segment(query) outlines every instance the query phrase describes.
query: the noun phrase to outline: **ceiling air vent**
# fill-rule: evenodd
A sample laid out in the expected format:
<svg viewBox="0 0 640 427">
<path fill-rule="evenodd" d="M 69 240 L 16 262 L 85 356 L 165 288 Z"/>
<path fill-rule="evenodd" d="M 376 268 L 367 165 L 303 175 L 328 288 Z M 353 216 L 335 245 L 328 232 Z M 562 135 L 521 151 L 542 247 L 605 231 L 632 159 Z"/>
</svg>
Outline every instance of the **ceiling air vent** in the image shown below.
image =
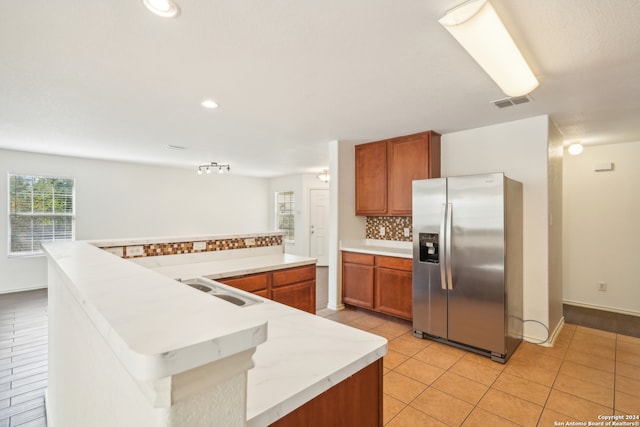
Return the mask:
<svg viewBox="0 0 640 427">
<path fill-rule="evenodd" d="M 525 103 L 532 101 L 531 97 L 529 95 L 520 96 L 500 99 L 490 102 L 499 108 L 504 108 Z"/>
</svg>

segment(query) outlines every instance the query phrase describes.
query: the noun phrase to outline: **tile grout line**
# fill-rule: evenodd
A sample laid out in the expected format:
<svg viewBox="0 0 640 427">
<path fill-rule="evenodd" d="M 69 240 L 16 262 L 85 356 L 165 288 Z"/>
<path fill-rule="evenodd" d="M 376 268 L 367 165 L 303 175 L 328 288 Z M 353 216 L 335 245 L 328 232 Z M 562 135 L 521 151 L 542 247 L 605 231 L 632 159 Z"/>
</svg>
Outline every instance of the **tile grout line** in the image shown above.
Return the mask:
<svg viewBox="0 0 640 427">
<path fill-rule="evenodd" d="M 574 329 L 572 333 L 566 349 L 562 357 L 560 366 L 554 378 L 554 379 L 549 388 L 549 392 L 547 396 L 543 405 L 543 409 L 537 422 L 536 425 L 537 427 L 541 421 L 542 415 L 547 407 L 552 391 L 553 392 L 555 384 L 560 372 L 560 370 L 565 362 L 566 356 L 568 352 L 575 335 L 577 329 Z M 569 416 L 564 414 L 562 415 Z"/>
</svg>

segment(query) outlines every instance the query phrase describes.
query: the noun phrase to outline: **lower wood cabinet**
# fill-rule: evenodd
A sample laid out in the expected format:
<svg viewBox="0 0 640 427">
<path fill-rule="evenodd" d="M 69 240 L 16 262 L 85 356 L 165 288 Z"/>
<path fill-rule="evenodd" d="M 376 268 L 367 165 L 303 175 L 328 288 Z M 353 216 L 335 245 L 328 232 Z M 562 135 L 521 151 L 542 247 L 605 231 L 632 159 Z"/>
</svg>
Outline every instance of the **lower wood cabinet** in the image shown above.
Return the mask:
<svg viewBox="0 0 640 427">
<path fill-rule="evenodd" d="M 412 259 L 365 254 L 350 252 L 342 252 L 342 275 L 343 303 L 374 310 L 383 313 L 410 320 L 412 319 Z"/>
<path fill-rule="evenodd" d="M 316 310 L 316 303 L 315 292 L 316 294 L 315 277 L 316 269 L 315 265 L 306 265 L 308 266 L 297 267 L 241 276 L 217 279 L 216 280 L 220 282 L 290 306 L 310 313 L 315 314 Z"/>
<path fill-rule="evenodd" d="M 343 381 L 335 385 L 328 390 L 272 424 L 271 427 L 322 427 L 333 426 L 379 427 L 383 425 L 383 382 L 382 359 L 379 359 Z"/>
<path fill-rule="evenodd" d="M 373 255 L 347 252 L 342 252 L 342 292 L 343 302 L 357 306 L 374 309 L 374 291 L 373 287 L 374 281 L 374 264 L 375 260 Z"/>
</svg>

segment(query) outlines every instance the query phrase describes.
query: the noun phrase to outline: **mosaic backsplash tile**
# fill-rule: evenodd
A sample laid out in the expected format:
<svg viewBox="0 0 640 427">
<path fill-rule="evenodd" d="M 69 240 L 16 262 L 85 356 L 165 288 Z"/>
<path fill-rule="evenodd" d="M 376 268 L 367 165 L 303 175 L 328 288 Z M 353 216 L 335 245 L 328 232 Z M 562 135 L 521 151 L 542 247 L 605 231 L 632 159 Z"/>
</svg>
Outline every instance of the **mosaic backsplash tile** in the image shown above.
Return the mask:
<svg viewBox="0 0 640 427">
<path fill-rule="evenodd" d="M 381 217 L 366 217 L 366 239 L 373 239 L 399 241 L 412 241 L 412 218 L 404 216 L 395 217 L 393 216 L 385 216 Z M 381 227 L 384 227 L 384 235 L 381 234 Z M 405 229 L 408 229 L 408 236 L 405 236 Z"/>
<path fill-rule="evenodd" d="M 249 238 L 233 238 L 214 240 L 205 240 L 205 249 L 194 249 L 194 241 L 182 242 L 158 243 L 135 245 L 130 245 L 130 247 L 143 247 L 142 255 L 138 254 L 127 254 L 127 246 L 123 246 L 123 258 L 146 257 L 207 252 L 271 246 L 276 246 L 283 245 L 283 237 L 279 235 L 277 236 L 257 236 Z M 110 250 L 106 246 L 101 249 Z"/>
</svg>

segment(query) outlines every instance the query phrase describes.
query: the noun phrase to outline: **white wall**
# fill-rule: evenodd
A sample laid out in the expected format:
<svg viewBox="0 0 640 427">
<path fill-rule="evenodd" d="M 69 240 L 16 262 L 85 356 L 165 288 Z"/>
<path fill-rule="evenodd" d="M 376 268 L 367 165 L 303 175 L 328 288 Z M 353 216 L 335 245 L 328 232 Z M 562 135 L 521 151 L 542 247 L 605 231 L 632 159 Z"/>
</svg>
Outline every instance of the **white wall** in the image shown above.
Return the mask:
<svg viewBox="0 0 640 427">
<path fill-rule="evenodd" d="M 523 285 L 524 303 L 523 310 L 525 319 L 539 321 L 553 329 L 557 325 L 549 325 L 549 288 L 548 187 L 547 165 L 548 159 L 549 122 L 547 115 L 442 135 L 442 176 L 449 176 L 496 172 L 503 172 L 509 177 L 523 183 L 523 197 L 524 281 Z M 534 322 L 525 323 L 524 334 L 528 339 L 543 341 L 546 337 L 546 331 Z"/>
<path fill-rule="evenodd" d="M 285 253 L 303 256 L 309 256 L 310 248 L 310 213 L 309 204 L 310 190 L 317 188 L 329 188 L 329 184 L 321 181 L 317 178 L 317 174 L 304 174 L 300 175 L 293 175 L 274 178 L 269 179 L 269 193 L 268 197 L 269 203 L 269 224 L 271 228 L 275 229 L 275 192 L 294 191 L 295 207 L 295 242 L 285 242 Z"/>
<path fill-rule="evenodd" d="M 329 168 L 331 176 L 330 187 L 330 211 L 329 222 L 330 226 L 329 241 L 328 303 L 327 307 L 334 310 L 343 308 L 341 296 L 341 271 L 340 242 L 344 240 L 364 239 L 366 228 L 365 217 L 355 216 L 355 142 L 339 141 L 331 141 L 329 145 Z"/>
<path fill-rule="evenodd" d="M 564 139 L 553 122 L 549 121 L 549 158 L 548 167 L 549 211 L 549 225 L 548 229 L 549 243 L 549 325 L 556 325 L 563 320 L 563 266 L 562 261 L 563 235 L 562 230 L 563 206 L 563 147 Z"/>
<path fill-rule="evenodd" d="M 76 239 L 81 240 L 132 237 L 153 237 L 186 235 L 247 233 L 274 230 L 268 220 L 268 183 L 266 179 L 246 177 L 229 174 L 198 175 L 193 170 L 35 154 L 0 149 L 0 293 L 46 286 L 46 261 L 44 257 L 8 258 L 7 172 L 40 175 L 69 176 L 76 179 Z"/>
<path fill-rule="evenodd" d="M 640 141 L 611 145 L 585 146 L 583 153 L 577 156 L 564 155 L 564 300 L 569 303 L 640 315 L 640 246 L 638 242 L 640 232 Z M 600 162 L 611 162 L 615 165 L 612 171 L 594 172 L 593 165 Z M 599 281 L 606 281 L 607 291 L 602 293 L 596 289 Z"/>
</svg>

